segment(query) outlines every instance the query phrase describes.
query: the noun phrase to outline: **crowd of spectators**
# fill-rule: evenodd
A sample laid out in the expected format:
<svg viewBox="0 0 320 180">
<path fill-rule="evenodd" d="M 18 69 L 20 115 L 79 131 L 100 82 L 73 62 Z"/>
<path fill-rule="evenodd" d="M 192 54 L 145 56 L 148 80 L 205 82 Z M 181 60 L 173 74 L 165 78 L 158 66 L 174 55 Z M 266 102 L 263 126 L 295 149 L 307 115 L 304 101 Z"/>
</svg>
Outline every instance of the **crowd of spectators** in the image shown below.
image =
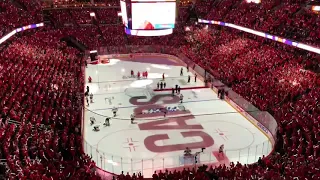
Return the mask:
<svg viewBox="0 0 320 180">
<path fill-rule="evenodd" d="M 102 8 L 100 9 L 95 9 L 97 19 L 98 19 L 99 24 L 117 24 L 122 23 L 122 21 L 120 17 L 118 15 L 119 12 L 121 12 L 120 8 Z"/>
<path fill-rule="evenodd" d="M 68 10 L 60 9 L 54 9 L 49 12 L 49 16 L 54 20 L 53 23 L 54 25 L 58 27 L 67 26 L 67 27 L 72 26 L 76 26 L 76 22 L 72 17 Z M 85 13 L 84 11 L 84 14 L 87 14 L 89 17 L 89 13 Z"/>
<path fill-rule="evenodd" d="M 15 28 L 20 27 L 31 24 L 38 23 L 40 22 L 33 16 L 33 11 L 26 11 L 24 10 L 20 7 L 13 4 L 8 0 L 2 0 L 4 1 L 0 1 L 0 37 L 1 37 L 15 29 Z"/>
<path fill-rule="evenodd" d="M 52 17 L 53 21 L 52 23 L 59 27 L 64 26 L 68 26 L 66 27 L 73 26 L 78 27 L 82 25 L 82 26 L 99 25 L 118 25 L 123 21 L 119 18 L 118 13 L 120 11 L 119 7 L 105 7 L 103 8 L 77 8 L 67 9 L 69 8 L 63 9 L 53 9 L 49 11 L 50 16 Z M 95 13 L 95 17 L 91 17 L 89 13 Z"/>
<path fill-rule="evenodd" d="M 67 7 L 84 7 L 97 6 L 101 7 L 106 6 L 110 7 L 120 6 L 120 1 L 118 0 L 54 0 L 53 2 L 49 1 L 49 2 L 44 1 L 42 5 L 46 7 L 52 7 L 56 8 Z M 179 2 L 179 6 L 187 6 L 191 4 L 196 2 L 196 0 L 180 0 Z M 27 1 L 29 0 L 25 0 Z"/>
<path fill-rule="evenodd" d="M 59 40 L 64 36 L 71 35 L 91 49 L 107 45 L 107 51 L 114 52 L 113 46 L 125 47 L 116 53 L 152 52 L 168 53 L 178 55 L 182 53 L 211 73 L 261 110 L 270 112 L 278 121 L 279 127 L 276 146 L 272 154 L 251 165 L 235 164 L 223 165 L 206 169 L 156 173 L 154 179 L 162 177 L 166 179 L 185 179 L 192 178 L 204 180 L 208 177 L 230 179 L 234 178 L 241 179 L 295 179 L 320 179 L 319 169 L 320 165 L 320 127 L 319 123 L 320 117 L 320 76 L 311 68 L 313 64 L 319 64 L 318 55 L 236 31 L 212 26 L 208 30 L 205 26 L 191 27 L 191 31 L 185 32 L 183 25 L 178 25 L 173 34 L 165 37 L 145 37 L 125 36 L 122 25 L 106 26 L 77 26 L 88 23 L 90 16 L 80 14 L 86 10 L 59 10 L 50 10 L 56 26 L 64 26 L 57 29 L 32 30 L 31 34 L 23 34 L 18 38 L 13 39 L 11 44 L 0 52 L 0 97 L 1 121 L 0 126 L 1 158 L 6 159 L 8 166 L 7 175 L 8 179 L 57 179 L 66 177 L 72 179 L 99 179 L 94 172 L 95 163 L 82 151 L 81 126 L 84 82 L 82 60 L 77 50 L 68 46 Z M 319 36 L 319 16 L 302 7 L 303 0 L 267 0 L 259 4 L 248 4 L 241 1 L 224 0 L 215 2 L 197 2 L 195 8 L 203 14 L 209 11 L 204 17 L 233 23 L 297 40 L 318 46 Z M 40 18 L 32 8 L 35 4 L 30 4 L 28 0 L 17 0 L 27 8 L 21 9 L 9 2 L 0 2 L 2 17 L 7 17 L 10 12 L 12 20 L 1 18 L 0 25 L 6 32 L 22 25 L 34 23 Z M 109 15 L 109 10 L 104 9 L 100 10 L 94 9 L 100 21 Z M 151 48 L 139 49 L 127 48 L 126 45 L 143 46 L 151 45 Z M 114 23 L 118 17 L 113 16 L 105 19 L 106 23 Z M 170 49 L 162 46 L 176 47 Z M 112 15 L 116 10 L 110 10 Z M 72 24 L 69 28 L 66 24 Z"/>
<path fill-rule="evenodd" d="M 211 10 L 206 15 L 201 17 L 202 18 L 212 20 L 217 20 L 235 24 L 260 31 L 265 32 L 297 41 L 302 42 L 319 47 L 320 33 L 319 35 L 320 29 L 319 23 L 320 14 L 314 12 L 306 6 L 308 0 L 265 0 L 261 1 L 261 4 L 250 3 L 240 0 L 226 0 L 216 3 Z"/>
<path fill-rule="evenodd" d="M 14 3 L 15 3 L 22 8 L 22 9 L 31 14 L 31 17 L 35 19 L 38 22 L 42 22 L 42 12 L 41 1 L 37 1 L 23 0 L 15 0 Z"/>
<path fill-rule="evenodd" d="M 276 35 L 315 46 L 319 46 L 320 35 L 319 22 L 319 14 L 315 13 L 306 7 L 306 1 L 302 0 L 266 0 L 258 4 L 254 3 L 248 3 L 245 1 L 239 0 L 233 1 L 235 0 L 211 1 L 203 0 L 192 2 L 184 3 L 191 7 L 198 17 L 211 20 L 218 20 L 232 23 L 246 27 Z M 71 8 L 73 9 L 55 10 L 51 11 L 54 17 L 58 16 L 58 20 L 61 24 L 70 23 L 70 21 L 80 24 L 93 24 L 88 12 L 95 12 L 99 23 L 102 24 L 120 24 L 121 22 L 118 16 L 119 9 L 119 5 L 115 6 L 102 8 L 101 7 L 92 9 L 88 8 L 83 9 Z M 182 21 L 189 16 L 185 13 L 187 13 L 189 9 L 182 7 L 179 8 L 178 21 Z"/>
<path fill-rule="evenodd" d="M 61 8 L 80 7 L 91 7 L 93 6 L 98 7 L 115 6 L 119 6 L 120 4 L 120 2 L 116 0 L 56 0 L 52 1 L 42 1 L 42 7 L 49 8 Z"/>
<path fill-rule="evenodd" d="M 181 50 L 190 58 L 194 60 L 220 79 L 234 90 L 261 110 L 270 112 L 278 121 L 279 128 L 278 137 L 279 140 L 273 154 L 266 158 L 262 159 L 263 166 L 246 166 L 223 168 L 218 168 L 219 173 L 224 172 L 218 176 L 228 178 L 235 176 L 245 178 L 249 178 L 253 175 L 260 178 L 267 179 L 273 178 L 292 179 L 296 177 L 310 179 L 320 179 L 319 169 L 320 151 L 319 147 L 320 141 L 320 128 L 319 121 L 320 115 L 319 102 L 320 78 L 319 74 L 305 69 L 307 58 L 313 58 L 314 54 L 297 50 L 292 51 L 287 46 L 260 38 L 248 36 L 236 31 L 225 29 L 218 31 L 210 30 L 210 34 L 206 29 L 201 27 L 195 32 L 191 33 L 188 39 L 189 44 Z"/>
<path fill-rule="evenodd" d="M 1 100 L 0 104 L 1 108 L 1 120 L 0 135 L 1 147 L 0 151 L 1 159 L 6 159 L 8 167 L 6 174 L 8 179 L 59 179 L 63 178 L 80 179 L 97 178 L 92 170 L 96 165 L 83 153 L 82 144 L 81 128 L 83 99 L 81 95 L 84 89 L 83 62 L 76 49 L 68 47 L 60 39 L 64 35 L 58 31 L 47 30 L 46 32 L 38 31 L 15 40 L 6 48 L 0 53 L 1 70 L 0 79 L 1 88 L 0 92 Z"/>
</svg>

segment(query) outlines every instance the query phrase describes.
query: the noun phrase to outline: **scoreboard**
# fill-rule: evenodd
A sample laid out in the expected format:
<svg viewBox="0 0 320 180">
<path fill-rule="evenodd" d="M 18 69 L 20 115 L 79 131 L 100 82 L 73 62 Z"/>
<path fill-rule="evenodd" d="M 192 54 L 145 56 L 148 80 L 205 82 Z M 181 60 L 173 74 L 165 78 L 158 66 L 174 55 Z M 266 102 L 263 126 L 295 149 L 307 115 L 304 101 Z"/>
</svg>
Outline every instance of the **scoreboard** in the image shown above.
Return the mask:
<svg viewBox="0 0 320 180">
<path fill-rule="evenodd" d="M 148 36 L 152 36 L 153 33 L 155 35 L 153 36 L 166 35 L 170 32 L 172 33 L 172 29 L 175 27 L 176 11 L 176 1 L 170 0 L 133 0 L 129 1 L 120 1 L 122 21 L 126 29 L 126 33 L 135 32 L 140 32 L 132 34 L 131 35 Z"/>
</svg>

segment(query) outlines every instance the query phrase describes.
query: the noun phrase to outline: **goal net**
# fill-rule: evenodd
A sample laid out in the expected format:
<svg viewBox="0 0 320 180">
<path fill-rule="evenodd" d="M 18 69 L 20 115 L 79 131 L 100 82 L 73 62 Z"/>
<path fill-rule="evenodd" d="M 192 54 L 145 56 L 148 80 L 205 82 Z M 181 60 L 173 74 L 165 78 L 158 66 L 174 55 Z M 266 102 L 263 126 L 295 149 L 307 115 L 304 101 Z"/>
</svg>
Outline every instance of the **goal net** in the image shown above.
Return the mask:
<svg viewBox="0 0 320 180">
<path fill-rule="evenodd" d="M 148 98 L 150 98 L 154 96 L 154 92 L 151 86 L 145 86 L 147 87 L 137 88 L 126 88 L 124 92 L 125 92 L 126 95 L 130 97 L 145 96 Z"/>
<path fill-rule="evenodd" d="M 194 155 L 196 154 L 192 154 L 188 156 L 183 155 L 179 157 L 179 164 L 183 166 L 194 166 L 198 163 L 202 163 L 200 161 L 200 154 Z"/>
</svg>

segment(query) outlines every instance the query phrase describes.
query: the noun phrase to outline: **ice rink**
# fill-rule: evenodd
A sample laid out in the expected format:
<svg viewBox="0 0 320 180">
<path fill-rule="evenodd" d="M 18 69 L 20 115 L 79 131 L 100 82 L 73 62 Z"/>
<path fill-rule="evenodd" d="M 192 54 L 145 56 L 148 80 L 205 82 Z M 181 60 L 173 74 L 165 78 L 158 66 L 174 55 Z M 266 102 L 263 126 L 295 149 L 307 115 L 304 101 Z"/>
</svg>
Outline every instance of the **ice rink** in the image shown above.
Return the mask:
<svg viewBox="0 0 320 180">
<path fill-rule="evenodd" d="M 150 177 L 154 171 L 175 168 L 192 167 L 203 164 L 217 165 L 231 161 L 238 161 L 245 164 L 256 162 L 260 156 L 269 154 L 272 150 L 271 144 L 267 137 L 226 102 L 217 98 L 217 94 L 209 88 L 204 88 L 204 84 L 198 77 L 196 82 L 193 74 L 187 71 L 186 67 L 179 63 L 160 59 L 156 64 L 134 61 L 123 61 L 119 59 L 111 59 L 109 64 L 88 65 L 86 72 L 86 82 L 90 75 L 94 81 L 86 84 L 94 95 L 93 102 L 86 107 L 85 113 L 84 130 L 85 150 L 93 159 L 100 168 L 118 175 L 121 171 L 133 173 L 142 172 L 145 177 Z M 135 72 L 148 71 L 148 79 L 129 78 L 131 69 Z M 179 103 L 179 98 L 176 93 L 173 97 L 171 88 L 178 84 L 184 97 L 183 103 Z M 106 117 L 113 117 L 111 110 L 114 106 L 118 108 L 117 116 L 111 120 L 111 126 L 107 127 L 103 125 Z M 157 83 L 161 82 L 163 72 L 165 76 L 166 87 L 170 90 L 152 91 L 157 88 Z M 100 132 L 94 132 L 89 120 L 93 116 L 96 120 L 96 125 L 100 125 Z M 192 148 L 192 154 L 200 152 L 198 156 L 184 157 L 183 153 L 186 147 Z M 225 147 L 224 155 L 218 154 L 218 148 L 223 143 Z M 137 116 L 134 124 L 130 124 L 130 116 L 133 112 Z M 167 109 L 168 115 L 164 118 L 163 108 Z M 179 76 L 181 67 L 183 67 L 183 76 Z M 192 76 L 191 81 L 187 83 L 188 75 Z M 201 147 L 205 149 L 201 153 Z"/>
</svg>

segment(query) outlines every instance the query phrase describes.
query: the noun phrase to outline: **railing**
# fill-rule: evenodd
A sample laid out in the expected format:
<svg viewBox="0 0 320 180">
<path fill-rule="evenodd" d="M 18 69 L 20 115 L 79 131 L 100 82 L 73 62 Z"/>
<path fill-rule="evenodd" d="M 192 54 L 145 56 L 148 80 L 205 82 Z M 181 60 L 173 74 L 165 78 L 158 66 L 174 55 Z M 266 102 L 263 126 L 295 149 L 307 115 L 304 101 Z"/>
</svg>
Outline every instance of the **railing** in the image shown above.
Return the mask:
<svg viewBox="0 0 320 180">
<path fill-rule="evenodd" d="M 228 165 L 230 161 L 231 162 L 236 162 L 238 161 L 242 163 L 251 164 L 257 162 L 259 157 L 266 156 L 271 152 L 273 147 L 270 141 L 266 141 L 261 144 L 256 145 L 241 149 L 228 149 L 224 151 L 224 159 L 222 156 L 218 156 L 218 152 L 213 154 L 210 149 L 206 149 L 204 153 L 200 153 L 197 157 L 197 162 L 196 164 L 194 156 L 187 158 L 182 154 L 179 156 L 166 157 L 162 157 L 146 159 L 131 158 L 118 156 L 107 153 L 108 147 L 98 149 L 94 146 L 85 141 L 84 144 L 84 149 L 87 154 L 92 157 L 92 160 L 95 161 L 97 167 L 106 171 L 110 173 L 119 174 L 123 171 L 128 172 L 131 174 L 140 172 L 146 177 L 152 177 L 153 172 L 156 171 L 168 169 L 177 169 L 186 167 L 187 168 L 191 168 L 199 166 L 206 164 L 216 166 L 220 164 L 224 164 Z M 104 148 L 104 151 L 100 150 Z"/>
<path fill-rule="evenodd" d="M 225 100 L 236 109 L 269 138 L 269 141 L 264 142 L 261 144 L 252 145 L 246 148 L 240 149 L 226 149 L 225 155 L 228 159 L 221 160 L 217 155 L 209 151 L 200 154 L 198 158 L 198 164 L 191 160 L 186 162 L 183 155 L 170 157 L 146 159 L 126 158 L 112 155 L 100 150 L 86 142 L 84 142 L 84 146 L 85 152 L 92 156 L 98 167 L 112 173 L 118 174 L 123 170 L 132 173 L 142 172 L 146 177 L 150 177 L 155 170 L 162 170 L 170 168 L 191 167 L 202 164 L 208 164 L 217 165 L 220 163 L 226 163 L 239 161 L 239 162 L 248 164 L 256 162 L 260 156 L 268 156 L 273 149 L 276 140 L 277 122 L 267 111 L 261 111 L 224 84 L 219 80 L 217 78 L 219 74 L 211 69 L 209 70 L 204 69 L 189 59 L 173 47 L 155 46 L 124 46 L 120 47 L 116 47 L 98 48 L 98 55 L 104 55 L 109 54 L 115 58 L 119 56 L 129 57 L 132 52 L 135 56 L 142 55 L 161 55 L 181 60 L 191 69 L 201 76 L 207 81 L 209 86 L 215 91 L 218 89 L 223 89 L 229 93 L 225 99 Z M 126 55 L 118 55 L 120 54 L 128 54 Z"/>
</svg>

